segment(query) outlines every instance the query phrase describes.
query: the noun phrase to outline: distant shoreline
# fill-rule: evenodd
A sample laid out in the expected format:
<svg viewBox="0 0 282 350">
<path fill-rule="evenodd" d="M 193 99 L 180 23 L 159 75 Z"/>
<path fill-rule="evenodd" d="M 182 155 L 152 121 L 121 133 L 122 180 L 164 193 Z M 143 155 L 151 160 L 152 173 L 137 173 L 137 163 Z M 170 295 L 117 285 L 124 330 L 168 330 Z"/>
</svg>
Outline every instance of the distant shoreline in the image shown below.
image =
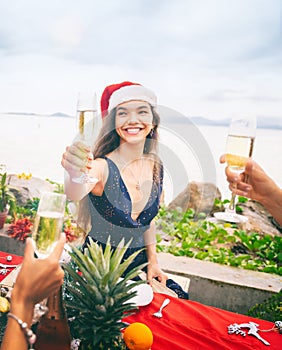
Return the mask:
<svg viewBox="0 0 282 350">
<path fill-rule="evenodd" d="M 269 121 L 267 118 L 263 119 L 258 117 L 257 128 L 264 129 L 282 129 L 282 117 L 281 120 L 277 118 L 271 118 Z M 226 119 L 222 120 L 212 120 L 200 117 L 191 117 L 191 119 L 196 125 L 215 126 L 224 126 L 228 127 L 231 119 L 227 120 Z"/>
<path fill-rule="evenodd" d="M 28 116 L 45 117 L 59 117 L 70 118 L 74 118 L 76 117 L 66 114 L 67 113 L 58 112 L 51 114 L 41 114 L 29 112 L 2 112 L 0 115 L 1 117 L 1 114 L 7 116 L 7 115 L 20 116 Z"/>
<path fill-rule="evenodd" d="M 1 136 L 0 163 L 5 164 L 8 172 L 19 174 L 24 173 L 45 179 L 46 177 L 58 183 L 63 183 L 64 173 L 61 163 L 61 157 L 66 148 L 73 140 L 75 129 L 75 117 L 52 117 L 36 114 L 31 115 L 14 113 L 10 114 L 0 113 Z M 205 154 L 200 149 L 198 144 L 194 147 L 195 140 L 190 138 L 196 133 L 211 152 L 212 160 L 216 173 L 215 182 L 222 194 L 223 198 L 229 198 L 230 194 L 224 171 L 224 165 L 219 163 L 219 158 L 224 151 L 227 126 L 197 124 L 192 120 L 182 116 L 176 116 L 170 114 L 163 117 L 164 122 L 170 117 L 170 123 L 164 123 L 164 127 L 160 131 L 161 144 L 170 152 L 163 154 L 164 159 L 168 154 L 175 155 L 183 167 L 184 177 L 180 176 L 179 172 L 172 167 L 167 167 L 166 186 L 165 190 L 168 203 L 172 199 L 191 181 L 207 181 L 209 176 L 205 161 Z M 281 159 L 282 137 L 282 128 L 273 129 L 257 129 L 254 157 L 258 163 L 262 165 L 269 175 L 282 187 L 282 163 L 276 160 Z M 187 127 L 187 136 L 184 142 L 173 131 L 181 129 L 184 122 L 189 120 Z M 176 183 L 171 182 L 172 176 L 177 176 Z M 189 123 L 194 126 L 189 129 Z M 173 124 L 179 122 L 179 126 Z M 170 164 L 170 158 L 166 164 Z M 174 116 L 174 123 L 171 121 Z M 171 161 L 175 161 L 173 156 Z"/>
<path fill-rule="evenodd" d="M 196 116 L 186 117 L 189 119 L 196 125 L 203 126 L 219 126 L 228 127 L 230 123 L 231 118 L 228 118 L 212 120 L 204 117 Z M 282 115 L 281 118 L 273 117 L 258 117 L 257 122 L 257 127 L 261 129 L 276 129 L 282 130 Z M 62 112 L 56 112 L 52 114 L 41 114 L 29 112 L 2 112 L 0 115 L 5 115 L 22 116 L 49 117 L 73 118 L 76 117 Z M 183 118 L 173 119 L 172 122 L 175 123 L 179 122 L 179 123 L 183 122 Z"/>
</svg>

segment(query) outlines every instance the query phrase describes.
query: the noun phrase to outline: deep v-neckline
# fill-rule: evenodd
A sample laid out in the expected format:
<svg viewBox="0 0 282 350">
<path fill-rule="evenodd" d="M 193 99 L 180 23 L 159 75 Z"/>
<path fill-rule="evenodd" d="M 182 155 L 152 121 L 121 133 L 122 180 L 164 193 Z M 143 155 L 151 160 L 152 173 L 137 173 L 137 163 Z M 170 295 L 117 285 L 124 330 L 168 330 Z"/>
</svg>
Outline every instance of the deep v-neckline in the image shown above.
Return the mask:
<svg viewBox="0 0 282 350">
<path fill-rule="evenodd" d="M 105 159 L 110 161 L 113 165 L 118 173 L 118 175 L 123 185 L 127 195 L 128 199 L 130 203 L 130 217 L 133 223 L 134 222 L 138 222 L 139 218 L 146 208 L 147 208 L 152 196 L 153 187 L 153 183 L 152 182 L 150 193 L 148 199 L 143 208 L 136 217 L 137 218 L 133 219 L 132 214 L 133 202 L 127 187 L 125 181 L 124 181 L 119 169 L 115 162 L 111 159 L 107 157 L 105 157 Z M 122 189 L 121 192 L 123 192 Z"/>
</svg>

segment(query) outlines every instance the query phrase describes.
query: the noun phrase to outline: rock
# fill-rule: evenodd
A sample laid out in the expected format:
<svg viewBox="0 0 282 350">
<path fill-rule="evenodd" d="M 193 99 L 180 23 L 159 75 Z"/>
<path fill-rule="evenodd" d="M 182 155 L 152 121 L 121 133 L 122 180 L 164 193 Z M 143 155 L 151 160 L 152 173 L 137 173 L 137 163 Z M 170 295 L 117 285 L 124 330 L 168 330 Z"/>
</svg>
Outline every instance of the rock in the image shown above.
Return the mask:
<svg viewBox="0 0 282 350">
<path fill-rule="evenodd" d="M 215 185 L 211 183 L 195 182 L 190 182 L 187 186 L 168 206 L 169 209 L 173 210 L 179 207 L 184 211 L 190 208 L 194 209 L 196 213 L 203 212 L 209 214 L 214 208 L 214 202 L 215 198 L 221 199 L 221 193 Z"/>
<path fill-rule="evenodd" d="M 257 202 L 252 200 L 246 202 L 239 205 L 243 210 L 242 214 L 248 218 L 248 222 L 244 224 L 242 228 L 247 231 L 253 231 L 258 232 L 262 234 L 267 234 L 273 236 L 278 236 L 282 233 L 275 227 L 271 221 L 272 217 L 271 215 L 264 206 Z"/>
<path fill-rule="evenodd" d="M 20 206 L 24 206 L 28 200 L 32 200 L 34 198 L 39 198 L 42 192 L 47 191 L 53 192 L 57 188 L 49 182 L 36 177 L 32 177 L 28 179 L 21 179 L 16 176 L 18 175 L 10 174 L 7 177 L 7 183 L 11 186 L 11 190 L 14 194 L 17 200 L 17 204 Z"/>
</svg>

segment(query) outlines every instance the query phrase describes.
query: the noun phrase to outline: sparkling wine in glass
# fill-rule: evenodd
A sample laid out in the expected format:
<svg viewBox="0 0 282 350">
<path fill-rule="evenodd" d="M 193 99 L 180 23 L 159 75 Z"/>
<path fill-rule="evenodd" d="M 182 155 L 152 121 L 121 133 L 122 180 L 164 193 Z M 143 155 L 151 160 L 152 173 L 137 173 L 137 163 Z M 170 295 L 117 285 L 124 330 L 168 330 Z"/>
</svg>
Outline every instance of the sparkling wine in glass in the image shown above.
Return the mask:
<svg viewBox="0 0 282 350">
<path fill-rule="evenodd" d="M 92 153 L 96 137 L 97 137 L 99 129 L 99 119 L 97 113 L 96 93 L 81 92 L 78 97 L 76 122 L 77 126 L 78 134 L 75 141 L 80 141 L 86 145 L 91 150 L 85 160 L 85 164 L 84 168 L 79 176 L 71 178 L 73 182 L 82 184 L 85 183 L 96 183 L 97 179 L 89 176 L 88 171 L 89 173 L 88 163 L 94 158 Z"/>
<path fill-rule="evenodd" d="M 231 171 L 239 175 L 244 172 L 248 159 L 252 156 L 256 131 L 256 118 L 253 116 L 248 116 L 244 117 L 239 117 L 233 118 L 230 125 L 226 143 L 226 150 L 225 155 L 227 164 Z M 233 190 L 229 206 L 224 212 L 215 213 L 214 216 L 219 219 L 225 221 L 237 223 L 246 222 L 247 218 L 242 215 L 236 214 L 236 195 L 235 193 L 237 184 L 234 184 Z"/>
<path fill-rule="evenodd" d="M 40 199 L 38 208 L 33 228 L 32 237 L 35 243 L 35 252 L 38 258 L 44 258 L 48 256 L 53 250 L 56 243 L 59 240 L 61 232 L 63 231 L 63 226 L 66 202 L 66 195 L 53 192 L 43 192 Z"/>
</svg>

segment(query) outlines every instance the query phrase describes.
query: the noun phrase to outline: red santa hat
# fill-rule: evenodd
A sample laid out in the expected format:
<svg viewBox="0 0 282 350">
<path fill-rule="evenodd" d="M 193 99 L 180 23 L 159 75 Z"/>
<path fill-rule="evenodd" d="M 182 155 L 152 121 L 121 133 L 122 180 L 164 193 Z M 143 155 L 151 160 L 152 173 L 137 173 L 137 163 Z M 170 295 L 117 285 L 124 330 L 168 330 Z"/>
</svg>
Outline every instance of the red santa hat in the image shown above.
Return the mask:
<svg viewBox="0 0 282 350">
<path fill-rule="evenodd" d="M 140 84 L 127 81 L 124 82 L 110 85 L 105 88 L 102 94 L 101 101 L 101 105 L 102 119 L 107 115 L 109 111 L 118 106 L 119 104 L 133 100 L 140 100 L 145 101 L 152 105 L 152 106 L 156 106 L 157 102 L 157 98 L 153 91 L 145 87 Z"/>
</svg>

